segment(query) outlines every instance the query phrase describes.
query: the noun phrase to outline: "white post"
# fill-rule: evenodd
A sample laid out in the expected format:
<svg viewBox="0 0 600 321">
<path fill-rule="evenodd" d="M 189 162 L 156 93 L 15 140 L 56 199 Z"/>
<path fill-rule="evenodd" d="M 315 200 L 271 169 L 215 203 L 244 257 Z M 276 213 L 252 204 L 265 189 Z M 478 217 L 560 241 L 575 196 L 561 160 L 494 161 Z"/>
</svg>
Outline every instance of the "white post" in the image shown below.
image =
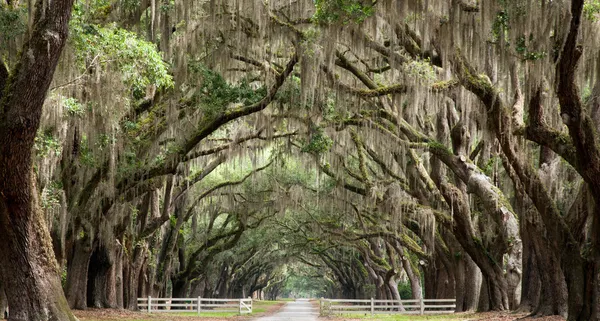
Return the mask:
<svg viewBox="0 0 600 321">
<path fill-rule="evenodd" d="M 323 316 L 323 299 L 325 298 L 321 297 L 320 301 L 319 299 L 320 309 L 320 315 Z"/>
<path fill-rule="evenodd" d="M 422 296 L 420 299 L 420 315 L 423 315 L 424 313 L 425 308 L 424 304 L 424 300 Z"/>
<path fill-rule="evenodd" d="M 251 296 L 249 296 L 248 299 L 250 302 L 250 308 L 249 313 L 250 313 L 254 312 L 252 311 L 253 309 L 253 300 Z"/>
<path fill-rule="evenodd" d="M 202 303 L 201 299 L 203 299 L 199 296 L 197 299 L 197 311 L 198 317 L 201 313 L 201 301 Z"/>
<path fill-rule="evenodd" d="M 375 309 L 374 303 L 374 299 L 375 298 L 371 297 L 371 315 L 374 315 L 374 307 Z"/>
<path fill-rule="evenodd" d="M 244 299 L 239 299 L 239 314 L 242 315 L 242 300 Z"/>
<path fill-rule="evenodd" d="M 151 302 L 152 298 L 153 297 L 149 296 L 148 297 L 147 312 L 150 313 L 151 313 Z"/>
</svg>

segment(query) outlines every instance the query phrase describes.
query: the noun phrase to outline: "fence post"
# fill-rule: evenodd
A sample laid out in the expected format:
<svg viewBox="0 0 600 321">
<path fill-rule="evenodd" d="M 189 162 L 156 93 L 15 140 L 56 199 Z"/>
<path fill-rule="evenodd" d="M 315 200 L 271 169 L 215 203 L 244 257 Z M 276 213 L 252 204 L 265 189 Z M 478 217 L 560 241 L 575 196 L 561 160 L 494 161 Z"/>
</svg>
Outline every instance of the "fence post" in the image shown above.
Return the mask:
<svg viewBox="0 0 600 321">
<path fill-rule="evenodd" d="M 375 298 L 371 297 L 371 315 L 374 315 L 374 307 L 375 309 L 374 303 L 374 299 Z"/>
<path fill-rule="evenodd" d="M 319 313 L 322 317 L 323 315 L 323 299 L 325 298 L 321 297 L 319 301 L 320 307 L 320 311 Z"/>
<path fill-rule="evenodd" d="M 253 300 L 251 296 L 248 297 L 248 298 L 250 301 L 250 311 L 248 312 L 253 313 Z"/>
<path fill-rule="evenodd" d="M 421 296 L 420 301 L 420 315 L 423 315 L 424 313 L 425 308 L 423 296 L 422 298 Z"/>
<path fill-rule="evenodd" d="M 197 311 L 198 317 L 201 313 L 201 299 L 203 299 L 199 296 L 198 295 L 197 302 Z"/>
<path fill-rule="evenodd" d="M 151 303 L 152 297 L 150 296 L 148 296 L 147 312 L 150 313 L 151 313 Z"/>
<path fill-rule="evenodd" d="M 242 315 L 242 300 L 244 299 L 239 299 L 239 314 Z"/>
</svg>

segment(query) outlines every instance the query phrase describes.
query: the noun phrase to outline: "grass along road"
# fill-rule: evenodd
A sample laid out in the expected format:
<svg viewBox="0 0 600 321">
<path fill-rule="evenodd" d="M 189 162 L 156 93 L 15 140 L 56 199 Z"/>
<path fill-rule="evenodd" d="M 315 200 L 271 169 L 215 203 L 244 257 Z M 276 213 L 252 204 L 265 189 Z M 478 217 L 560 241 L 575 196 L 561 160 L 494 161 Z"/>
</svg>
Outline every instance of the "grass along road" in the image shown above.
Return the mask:
<svg viewBox="0 0 600 321">
<path fill-rule="evenodd" d="M 83 311 L 74 310 L 74 314 L 82 321 L 172 321 L 194 321 L 198 320 L 207 321 L 234 320 L 251 320 L 260 316 L 271 314 L 278 310 L 287 302 L 283 301 L 253 301 L 253 313 L 249 315 L 240 316 L 235 313 L 217 313 L 205 312 L 198 316 L 196 312 L 168 313 L 155 313 L 151 314 L 126 310 L 110 309 L 90 309 Z"/>
</svg>

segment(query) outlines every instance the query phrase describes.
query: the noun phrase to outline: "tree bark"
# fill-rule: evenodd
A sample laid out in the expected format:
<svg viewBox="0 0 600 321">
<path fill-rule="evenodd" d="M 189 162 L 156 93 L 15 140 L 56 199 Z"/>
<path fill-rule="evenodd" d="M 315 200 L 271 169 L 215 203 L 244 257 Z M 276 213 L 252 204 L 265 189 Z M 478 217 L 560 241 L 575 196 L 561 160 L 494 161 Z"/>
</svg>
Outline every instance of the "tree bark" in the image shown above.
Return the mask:
<svg viewBox="0 0 600 321">
<path fill-rule="evenodd" d="M 0 197 L 0 267 L 0 281 L 5 287 L 5 291 L 10 309 L 9 320 L 14 321 L 45 320 L 76 320 L 70 311 L 62 289 L 59 274 L 59 267 L 54 257 L 52 245 L 49 232 L 45 223 L 43 213 L 38 206 L 37 193 L 32 171 L 28 176 L 26 190 L 21 190 L 28 202 L 20 205 L 18 199 Z"/>
<path fill-rule="evenodd" d="M 480 295 L 480 286 L 482 282 L 482 274 L 479 268 L 466 252 L 464 256 L 465 266 L 465 275 L 469 276 L 465 278 L 465 284 L 463 308 L 464 311 L 475 311 L 477 307 L 478 300 Z"/>
<path fill-rule="evenodd" d="M 33 20 L 34 27 L 21 51 L 20 60 L 12 74 L 8 77 L 8 70 L 4 64 L 0 62 L 0 147 L 0 267 L 0 283 L 4 285 L 10 308 L 10 320 L 74 320 L 61 287 L 60 271 L 53 252 L 52 243 L 39 203 L 32 163 L 32 150 L 36 134 L 39 127 L 43 104 L 61 53 L 68 36 L 68 25 L 74 0 L 58 0 L 50 2 L 39 0 L 36 5 L 37 10 Z"/>
<path fill-rule="evenodd" d="M 113 254 L 107 245 L 99 245 L 92 255 L 90 261 L 88 272 L 87 299 L 87 304 L 89 307 L 100 308 L 114 308 L 116 305 L 116 279 Z"/>
<path fill-rule="evenodd" d="M 67 279 L 65 291 L 69 306 L 74 309 L 87 309 L 87 285 L 89 264 L 92 252 L 92 242 L 88 235 L 80 235 L 74 242 L 72 253 L 68 261 L 67 270 Z"/>
<path fill-rule="evenodd" d="M 5 316 L 7 313 L 8 304 L 6 295 L 2 284 L 0 282 L 0 319 L 5 319 Z"/>
<path fill-rule="evenodd" d="M 522 297 L 518 311 L 527 312 L 532 312 L 538 306 L 540 298 L 541 283 L 536 259 L 535 250 L 531 236 L 527 231 L 528 221 L 521 219 L 521 230 L 523 245 L 523 264 L 522 289 Z"/>
<path fill-rule="evenodd" d="M 137 310 L 138 286 L 139 276 L 141 272 L 142 264 L 144 260 L 146 252 L 146 248 L 142 246 L 137 246 L 129 251 L 133 251 L 132 255 L 127 262 L 127 266 L 124 272 L 124 304 L 125 308 L 133 310 Z"/>
<path fill-rule="evenodd" d="M 115 283 L 115 295 L 116 305 L 115 307 L 120 309 L 124 308 L 124 271 L 123 256 L 124 256 L 122 247 L 120 242 L 118 243 L 118 247 L 116 251 L 115 264 L 114 263 Z"/>
</svg>

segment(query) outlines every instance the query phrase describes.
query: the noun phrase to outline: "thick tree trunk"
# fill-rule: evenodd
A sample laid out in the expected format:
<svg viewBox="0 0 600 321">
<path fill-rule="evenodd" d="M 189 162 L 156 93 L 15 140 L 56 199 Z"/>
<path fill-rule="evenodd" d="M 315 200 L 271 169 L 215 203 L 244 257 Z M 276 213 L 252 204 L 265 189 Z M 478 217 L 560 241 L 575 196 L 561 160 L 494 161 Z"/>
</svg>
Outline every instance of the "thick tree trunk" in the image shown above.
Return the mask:
<svg viewBox="0 0 600 321">
<path fill-rule="evenodd" d="M 455 312 L 462 312 L 466 311 L 464 305 L 465 307 L 465 296 L 466 288 L 465 290 L 467 280 L 466 273 L 465 261 L 462 256 L 466 254 L 459 252 L 460 257 L 458 257 L 454 263 L 455 264 L 454 268 L 455 284 L 455 291 L 456 307 Z"/>
<path fill-rule="evenodd" d="M 533 311 L 533 314 L 541 316 L 548 315 L 561 315 L 566 318 L 567 309 L 567 290 L 565 282 L 556 253 L 553 253 L 547 245 L 548 241 L 543 239 L 541 235 L 540 228 L 531 223 L 527 223 L 527 229 L 532 241 L 536 262 L 538 274 L 540 278 L 540 299 L 537 306 Z"/>
<path fill-rule="evenodd" d="M 55 258 L 49 231 L 40 208 L 32 163 L 32 151 L 36 134 L 39 127 L 43 104 L 61 53 L 68 35 L 68 26 L 73 0 L 56 0 L 51 2 L 39 0 L 36 4 L 36 13 L 33 19 L 34 27 L 29 34 L 29 38 L 22 48 L 18 63 L 10 78 L 4 63 L 0 61 L 0 264 L 0 283 L 4 286 L 10 308 L 10 320 L 18 321 L 41 320 L 76 320 L 70 311 L 61 286 L 59 267 Z"/>
<path fill-rule="evenodd" d="M 533 312 L 538 305 L 540 300 L 541 281 L 538 270 L 537 260 L 531 234 L 528 231 L 527 225 L 531 223 L 526 220 L 521 219 L 521 232 L 523 244 L 523 265 L 522 288 L 522 297 L 518 311 L 525 312 Z"/>
<path fill-rule="evenodd" d="M 133 255 L 129 259 L 127 266 L 124 272 L 125 275 L 124 280 L 124 306 L 128 309 L 137 310 L 138 287 L 139 277 L 144 259 L 146 254 L 146 248 L 142 246 L 138 246 L 133 249 Z"/>
<path fill-rule="evenodd" d="M 480 294 L 480 290 L 482 281 L 482 273 L 478 267 L 468 254 L 465 253 L 464 257 L 465 265 L 465 285 L 463 305 L 463 311 L 476 311 Z"/>
<path fill-rule="evenodd" d="M 67 279 L 65 291 L 69 306 L 74 309 L 86 309 L 87 305 L 87 292 L 88 272 L 89 264 L 92 252 L 92 242 L 87 235 L 81 235 L 74 243 L 73 248 L 67 267 Z"/>
<path fill-rule="evenodd" d="M 6 295 L 2 284 L 0 282 L 0 319 L 4 319 L 7 314 L 8 303 Z"/>
<path fill-rule="evenodd" d="M 448 203 L 453 205 L 454 211 L 454 224 L 453 229 L 457 240 L 463 248 L 470 256 L 480 269 L 484 278 L 482 288 L 480 295 L 480 302 L 489 302 L 483 306 L 488 306 L 492 310 L 504 310 L 508 309 L 508 301 L 507 284 L 501 268 L 498 263 L 493 260 L 479 238 L 474 235 L 472 225 L 469 218 L 470 212 L 469 206 L 463 193 L 454 186 L 447 184 L 439 184 L 440 190 L 446 199 Z"/>
<path fill-rule="evenodd" d="M 480 294 L 479 301 L 477 306 L 477 310 L 480 311 L 489 311 L 490 309 L 490 298 L 489 283 L 486 277 L 487 276 L 483 276 L 480 290 Z"/>
<path fill-rule="evenodd" d="M 50 235 L 44 220 L 43 214 L 37 203 L 37 193 L 32 172 L 30 173 L 25 195 L 29 196 L 26 204 L 21 204 L 17 199 L 0 197 L 0 267 L 0 283 L 4 285 L 10 309 L 9 320 L 16 321 L 45 320 L 76 320 L 69 310 L 61 285 L 58 265 L 54 257 Z"/>
<path fill-rule="evenodd" d="M 189 289 L 189 284 L 186 279 L 175 279 L 173 282 L 173 290 L 172 294 L 174 298 L 182 298 L 186 297 L 187 291 L 188 287 Z"/>
<path fill-rule="evenodd" d="M 104 246 L 98 246 L 92 255 L 91 258 L 88 271 L 87 302 L 88 306 L 98 308 L 114 308 L 116 305 L 116 284 L 114 262 L 114 258 L 110 257 L 113 255 L 110 249 L 103 245 Z"/>
</svg>

